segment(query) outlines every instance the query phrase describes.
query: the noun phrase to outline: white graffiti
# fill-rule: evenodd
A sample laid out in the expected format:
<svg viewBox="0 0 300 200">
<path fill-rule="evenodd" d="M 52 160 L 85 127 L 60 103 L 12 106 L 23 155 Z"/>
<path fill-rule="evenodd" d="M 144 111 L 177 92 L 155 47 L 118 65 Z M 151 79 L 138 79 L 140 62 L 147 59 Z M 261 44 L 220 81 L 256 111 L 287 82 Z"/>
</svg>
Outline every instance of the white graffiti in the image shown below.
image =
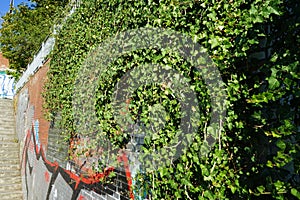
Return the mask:
<svg viewBox="0 0 300 200">
<path fill-rule="evenodd" d="M 0 72 L 0 98 L 5 98 L 12 99 L 14 95 L 14 88 L 15 82 L 13 77 L 6 74 L 5 72 L 1 71 Z"/>
</svg>

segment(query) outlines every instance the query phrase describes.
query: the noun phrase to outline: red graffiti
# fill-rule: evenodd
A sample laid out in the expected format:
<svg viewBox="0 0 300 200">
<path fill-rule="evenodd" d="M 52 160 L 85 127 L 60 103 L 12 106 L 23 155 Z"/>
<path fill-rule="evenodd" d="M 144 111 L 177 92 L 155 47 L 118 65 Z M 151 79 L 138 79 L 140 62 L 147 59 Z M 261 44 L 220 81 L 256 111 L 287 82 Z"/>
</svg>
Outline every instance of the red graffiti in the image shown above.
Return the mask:
<svg viewBox="0 0 300 200">
<path fill-rule="evenodd" d="M 50 182 L 48 190 L 47 199 L 50 197 L 51 189 L 59 173 L 63 177 L 67 183 L 72 182 L 76 184 L 70 185 L 74 192 L 72 199 L 77 199 L 81 189 L 82 189 L 89 185 L 94 185 L 101 182 L 104 178 L 109 176 L 110 173 L 114 171 L 114 167 L 109 167 L 104 169 L 104 172 L 99 173 L 95 173 L 91 175 L 85 176 L 76 174 L 59 166 L 58 162 L 51 162 L 46 158 L 44 150 L 41 143 L 39 149 L 35 139 L 34 134 L 31 129 L 28 133 L 25 139 L 22 160 L 22 165 L 24 169 L 24 175 L 27 176 L 27 174 L 32 175 L 32 170 L 35 166 L 30 166 L 28 159 L 29 153 L 35 152 L 36 160 L 42 159 L 48 171 L 46 171 L 44 175 L 47 182 Z M 134 197 L 132 187 L 132 182 L 128 159 L 125 152 L 121 152 L 121 154 L 117 159 L 124 164 L 125 172 L 127 180 L 129 193 L 129 198 L 134 200 Z M 79 199 L 83 200 L 85 198 L 80 194 Z M 29 166 L 29 172 L 26 168 L 26 162 Z M 49 172 L 52 173 L 51 179 Z"/>
<path fill-rule="evenodd" d="M 127 180 L 128 184 L 128 188 L 130 197 L 132 199 L 134 199 L 133 189 L 132 188 L 132 180 L 130 171 L 128 158 L 125 152 L 122 152 L 120 157 L 119 158 L 120 161 L 123 161 L 126 175 Z"/>
<path fill-rule="evenodd" d="M 47 170 L 44 175 L 45 177 L 45 181 L 48 182 L 49 182 L 50 178 L 49 172 Z"/>
</svg>

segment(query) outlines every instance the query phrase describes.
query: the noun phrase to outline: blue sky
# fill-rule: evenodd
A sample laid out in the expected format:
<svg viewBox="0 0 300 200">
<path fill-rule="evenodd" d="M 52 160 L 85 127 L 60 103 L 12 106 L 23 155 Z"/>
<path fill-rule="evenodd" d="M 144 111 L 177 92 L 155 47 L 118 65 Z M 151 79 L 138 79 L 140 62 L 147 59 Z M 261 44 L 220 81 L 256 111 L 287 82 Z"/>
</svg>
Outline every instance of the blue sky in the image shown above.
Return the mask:
<svg viewBox="0 0 300 200">
<path fill-rule="evenodd" d="M 6 11 L 7 13 L 9 9 L 10 0 L 0 0 L 0 14 L 1 16 L 5 15 Z M 24 2 L 28 2 L 28 0 L 14 0 L 14 2 L 15 6 L 16 6 L 21 3 Z"/>
</svg>

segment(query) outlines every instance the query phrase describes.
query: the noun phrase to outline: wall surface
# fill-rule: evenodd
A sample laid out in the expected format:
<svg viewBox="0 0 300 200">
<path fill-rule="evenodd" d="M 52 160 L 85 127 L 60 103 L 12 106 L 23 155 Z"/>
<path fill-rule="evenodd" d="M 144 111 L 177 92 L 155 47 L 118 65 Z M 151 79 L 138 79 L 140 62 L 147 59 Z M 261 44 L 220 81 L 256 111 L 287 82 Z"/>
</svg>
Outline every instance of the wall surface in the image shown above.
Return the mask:
<svg viewBox="0 0 300 200">
<path fill-rule="evenodd" d="M 100 161 L 97 156 L 92 156 L 79 160 L 75 158 L 72 160 L 67 159 L 68 155 L 74 153 L 74 141 L 64 141 L 60 131 L 55 122 L 48 122 L 44 117 L 42 105 L 43 101 L 42 94 L 48 68 L 48 62 L 44 66 L 40 68 L 18 92 L 15 97 L 16 113 L 16 129 L 19 140 L 21 144 L 21 164 L 22 186 L 25 199 L 60 199 L 64 200 L 73 199 L 87 200 L 102 199 L 134 199 L 132 188 L 132 182 L 128 157 L 125 153 L 121 154 L 118 158 L 118 166 L 106 166 L 101 173 L 93 171 L 91 166 L 88 163 L 92 160 Z M 89 149 L 89 153 L 95 151 L 94 149 Z M 80 143 L 80 139 L 76 141 Z"/>
<path fill-rule="evenodd" d="M 4 98 L 13 99 L 14 93 L 14 78 L 12 76 L 8 75 L 7 75 L 5 71 L 0 71 L 0 98 Z"/>
<path fill-rule="evenodd" d="M 0 53 L 0 70 L 7 70 L 8 69 L 9 63 L 8 59 L 5 58 L 1 52 Z"/>
<path fill-rule="evenodd" d="M 6 74 L 6 70 L 8 70 L 9 64 L 9 63 L 8 59 L 4 58 L 1 52 L 0 54 L 0 98 L 5 98 L 12 99 L 14 95 L 14 79 L 13 77 Z"/>
</svg>

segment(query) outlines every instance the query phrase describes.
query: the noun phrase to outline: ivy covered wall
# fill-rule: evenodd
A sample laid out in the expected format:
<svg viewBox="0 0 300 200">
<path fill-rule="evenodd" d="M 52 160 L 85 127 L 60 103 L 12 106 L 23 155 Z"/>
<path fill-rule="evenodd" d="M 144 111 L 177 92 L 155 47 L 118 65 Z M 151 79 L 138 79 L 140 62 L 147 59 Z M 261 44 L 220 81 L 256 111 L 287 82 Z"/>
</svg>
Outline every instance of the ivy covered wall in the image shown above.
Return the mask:
<svg viewBox="0 0 300 200">
<path fill-rule="evenodd" d="M 106 138 L 115 148 L 103 153 L 102 164 L 106 167 L 114 165 L 113 156 L 118 157 L 117 149 L 121 150 L 132 149 L 129 142 L 135 139 L 134 130 L 124 130 L 115 117 L 111 97 L 123 76 L 129 71 L 147 64 L 169 66 L 186 79 L 197 97 L 200 115 L 196 123 L 199 128 L 189 143 L 188 148 L 175 161 L 171 160 L 151 171 L 140 166 L 133 176 L 133 190 L 136 197 L 158 199 L 300 199 L 299 155 L 299 74 L 299 4 L 296 0 L 250 1 L 176 1 L 172 0 L 160 1 L 87 1 L 82 1 L 81 6 L 66 23 L 56 40 L 56 45 L 52 54 L 44 98 L 49 120 L 54 120 L 58 114 L 61 118 L 56 122 L 62 128 L 65 141 L 73 141 L 86 136 L 91 137 L 89 149 L 98 151 L 106 148 L 99 138 Z M 213 104 L 209 99 L 212 94 L 207 92 L 207 84 L 202 75 L 179 53 L 154 45 L 146 49 L 134 49 L 123 54 L 115 51 L 117 58 L 110 60 L 104 57 L 97 57 L 97 49 L 110 38 L 129 30 L 138 30 L 142 28 L 151 28 L 168 29 L 184 35 L 202 46 L 220 73 L 226 93 L 222 106 L 226 108 L 226 118 L 222 119 L 222 128 L 207 130 L 207 125 L 213 116 L 210 111 L 214 109 Z M 160 104 L 167 113 L 164 127 L 140 143 L 140 151 L 147 155 L 163 149 L 172 139 L 176 138 L 176 130 L 180 129 L 181 105 L 175 97 L 176 92 L 163 85 L 154 83 L 138 87 L 126 102 L 130 120 L 135 124 L 149 128 L 151 114 L 155 105 Z M 88 84 L 81 90 L 89 93 L 82 93 L 81 104 L 92 102 L 96 121 L 86 112 L 76 113 L 74 107 L 74 97 L 80 96 L 76 90 L 80 75 L 86 73 L 90 66 L 96 66 L 95 76 L 81 82 L 97 86 L 90 89 Z M 205 146 L 206 136 L 211 131 L 216 132 L 214 145 L 203 154 L 200 147 Z M 89 150 L 79 152 L 79 157 L 86 156 Z M 101 173 L 103 168 L 95 167 L 94 173 Z M 97 128 L 85 126 L 94 121 Z M 91 107 L 78 106 L 79 110 Z M 79 144 L 73 151 L 78 152 Z M 93 52 L 96 56 L 89 60 Z M 121 40 L 116 44 L 122 46 Z M 157 119 L 164 115 L 159 113 Z M 79 132 L 78 123 L 82 125 Z M 94 164 L 100 165 L 98 159 Z M 122 116 L 123 111 L 118 113 Z"/>
</svg>

